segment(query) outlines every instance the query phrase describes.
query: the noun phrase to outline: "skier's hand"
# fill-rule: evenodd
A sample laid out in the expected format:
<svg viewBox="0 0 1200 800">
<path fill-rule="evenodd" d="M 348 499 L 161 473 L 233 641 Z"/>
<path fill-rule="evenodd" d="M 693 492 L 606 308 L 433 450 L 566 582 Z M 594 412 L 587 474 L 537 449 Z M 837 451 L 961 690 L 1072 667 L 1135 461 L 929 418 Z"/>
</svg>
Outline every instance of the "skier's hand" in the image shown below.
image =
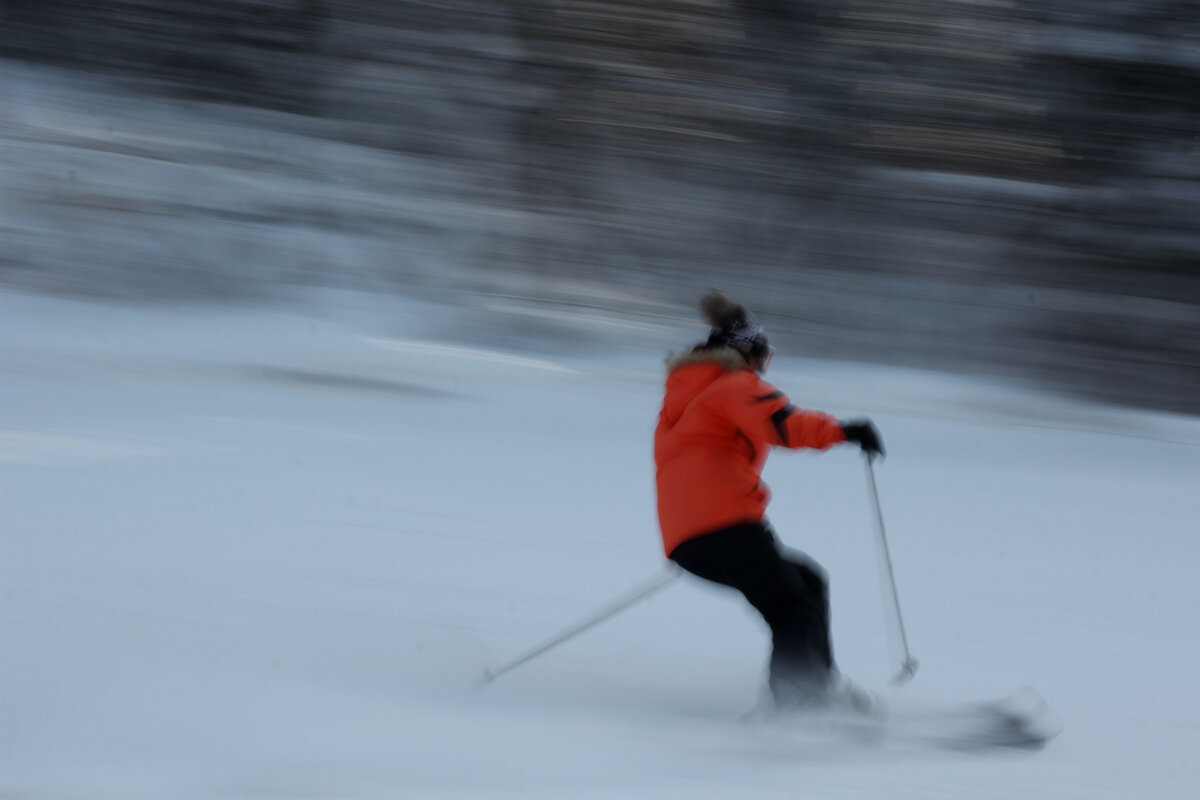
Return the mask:
<svg viewBox="0 0 1200 800">
<path fill-rule="evenodd" d="M 886 456 L 878 430 L 869 419 L 858 419 L 840 423 L 847 442 L 857 443 L 871 461 L 878 457 Z"/>
</svg>

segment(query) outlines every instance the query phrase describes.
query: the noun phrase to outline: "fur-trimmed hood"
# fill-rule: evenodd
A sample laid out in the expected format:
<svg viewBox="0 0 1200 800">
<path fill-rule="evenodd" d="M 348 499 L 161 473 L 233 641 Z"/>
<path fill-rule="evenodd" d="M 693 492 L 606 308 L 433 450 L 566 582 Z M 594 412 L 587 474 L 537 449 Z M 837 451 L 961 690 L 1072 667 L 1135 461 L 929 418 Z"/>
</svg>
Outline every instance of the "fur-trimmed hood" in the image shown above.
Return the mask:
<svg viewBox="0 0 1200 800">
<path fill-rule="evenodd" d="M 689 405 L 699 394 L 724 375 L 748 369 L 749 365 L 744 356 L 737 350 L 731 347 L 701 347 L 671 358 L 667 362 L 668 369 L 663 406 L 659 420 L 668 428 L 676 423 Z"/>
<path fill-rule="evenodd" d="M 734 371 L 749 368 L 749 363 L 742 353 L 732 347 L 722 346 L 713 348 L 698 347 L 684 353 L 670 356 L 666 362 L 668 374 L 673 372 L 680 367 L 689 364 L 709 362 L 719 365 L 726 371 Z"/>
</svg>

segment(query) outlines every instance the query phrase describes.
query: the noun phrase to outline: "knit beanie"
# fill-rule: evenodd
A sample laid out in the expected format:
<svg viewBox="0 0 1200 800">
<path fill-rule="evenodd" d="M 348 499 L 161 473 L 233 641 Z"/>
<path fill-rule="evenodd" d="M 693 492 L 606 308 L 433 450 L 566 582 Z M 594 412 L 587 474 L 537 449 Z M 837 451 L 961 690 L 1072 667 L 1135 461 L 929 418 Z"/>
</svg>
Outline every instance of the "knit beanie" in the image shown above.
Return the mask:
<svg viewBox="0 0 1200 800">
<path fill-rule="evenodd" d="M 765 330 L 752 313 L 742 306 L 734 302 L 719 291 L 713 290 L 700 300 L 700 307 L 705 317 L 712 325 L 707 341 L 701 346 L 706 348 L 727 346 L 736 349 L 745 356 L 763 357 L 768 353 L 769 347 Z"/>
</svg>

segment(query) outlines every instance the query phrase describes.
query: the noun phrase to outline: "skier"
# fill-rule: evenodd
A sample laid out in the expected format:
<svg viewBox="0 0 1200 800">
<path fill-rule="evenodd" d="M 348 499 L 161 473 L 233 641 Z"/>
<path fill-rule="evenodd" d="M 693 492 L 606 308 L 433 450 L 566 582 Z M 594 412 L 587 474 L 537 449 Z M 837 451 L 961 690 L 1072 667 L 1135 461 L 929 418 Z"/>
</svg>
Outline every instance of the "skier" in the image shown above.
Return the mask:
<svg viewBox="0 0 1200 800">
<path fill-rule="evenodd" d="M 846 705 L 864 710 L 871 698 L 836 671 L 830 642 L 828 586 L 824 569 L 802 553 L 781 550 L 764 515 L 770 493 L 759 477 L 771 447 L 826 449 L 843 442 L 855 443 L 871 458 L 884 453 L 877 429 L 866 419 L 842 423 L 825 413 L 794 408 L 783 393 L 761 378 L 774 353 L 761 324 L 744 308 L 715 290 L 701 299 L 701 310 L 712 325 L 707 341 L 668 361 L 665 395 L 655 434 L 654 449 L 659 520 L 666 556 L 695 576 L 739 590 L 764 619 L 773 634 L 768 683 L 776 707 L 788 709 Z"/>
</svg>

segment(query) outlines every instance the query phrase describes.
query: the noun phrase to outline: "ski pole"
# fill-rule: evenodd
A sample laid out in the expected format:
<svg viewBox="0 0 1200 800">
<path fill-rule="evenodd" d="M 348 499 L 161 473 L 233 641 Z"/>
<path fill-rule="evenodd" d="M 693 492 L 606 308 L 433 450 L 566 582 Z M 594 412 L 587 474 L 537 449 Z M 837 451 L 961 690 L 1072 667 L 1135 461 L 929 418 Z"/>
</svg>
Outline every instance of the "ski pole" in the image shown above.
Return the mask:
<svg viewBox="0 0 1200 800">
<path fill-rule="evenodd" d="M 867 454 L 865 458 L 870 493 L 877 524 L 876 529 L 885 567 L 903 654 L 903 662 L 899 671 L 890 682 L 895 685 L 902 684 L 912 679 L 918 667 L 918 662 L 910 653 L 898 595 L 892 562 L 886 537 L 884 524 L 873 467 L 873 457 Z"/>
<path fill-rule="evenodd" d="M 673 562 L 669 562 L 662 572 L 619 597 L 579 622 L 537 646 L 503 664 L 484 671 L 479 682 L 480 686 L 489 684 L 498 677 L 522 665 L 562 643 L 587 630 L 666 587 L 681 574 L 681 569 Z"/>
</svg>

